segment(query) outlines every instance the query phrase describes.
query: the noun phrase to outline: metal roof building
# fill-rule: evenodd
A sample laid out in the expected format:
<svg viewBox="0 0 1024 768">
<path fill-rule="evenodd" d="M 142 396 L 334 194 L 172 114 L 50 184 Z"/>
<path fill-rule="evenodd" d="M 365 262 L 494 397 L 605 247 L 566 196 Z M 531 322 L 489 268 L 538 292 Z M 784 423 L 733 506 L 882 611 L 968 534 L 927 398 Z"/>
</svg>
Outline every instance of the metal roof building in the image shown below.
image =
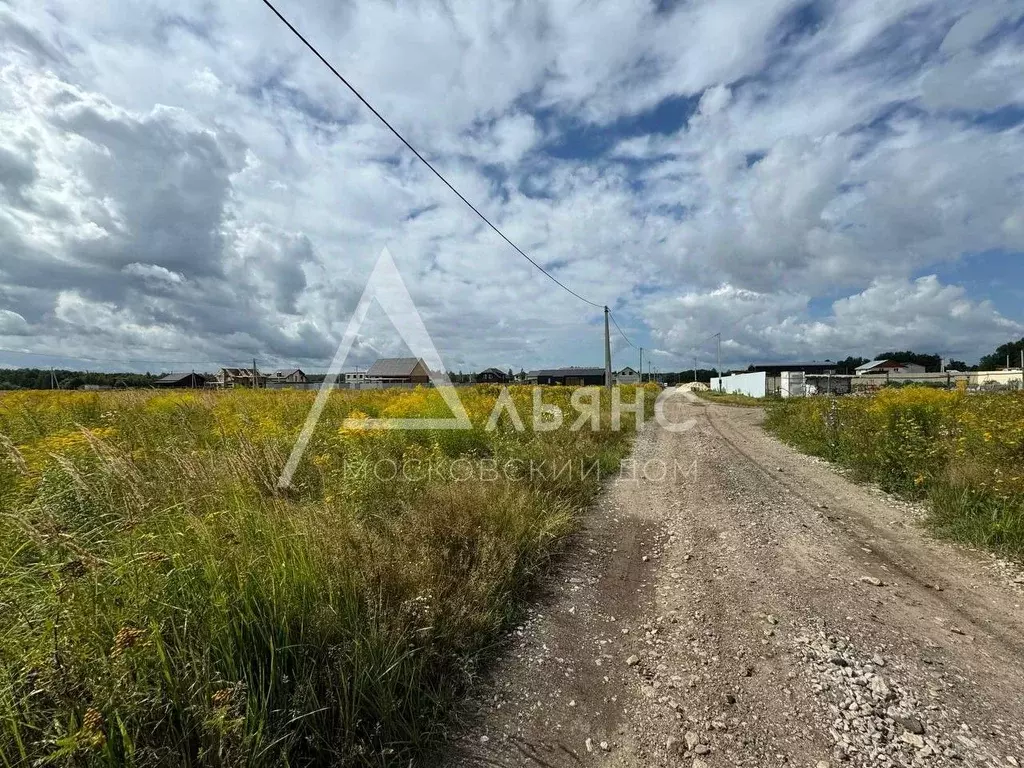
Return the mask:
<svg viewBox="0 0 1024 768">
<path fill-rule="evenodd" d="M 792 372 L 817 373 L 839 373 L 839 364 L 834 361 L 824 361 L 786 362 L 756 363 L 750 367 L 749 372 L 764 372 L 774 374 L 778 374 L 784 371 Z"/>
<path fill-rule="evenodd" d="M 605 384 L 605 369 L 596 367 L 569 367 L 556 369 L 543 369 L 531 371 L 527 374 L 527 382 L 537 384 L 582 386 L 601 385 Z"/>
<path fill-rule="evenodd" d="M 154 381 L 152 386 L 164 388 L 201 388 L 205 386 L 207 380 L 203 374 L 198 374 L 194 372 L 180 372 L 168 374 Z"/>
</svg>

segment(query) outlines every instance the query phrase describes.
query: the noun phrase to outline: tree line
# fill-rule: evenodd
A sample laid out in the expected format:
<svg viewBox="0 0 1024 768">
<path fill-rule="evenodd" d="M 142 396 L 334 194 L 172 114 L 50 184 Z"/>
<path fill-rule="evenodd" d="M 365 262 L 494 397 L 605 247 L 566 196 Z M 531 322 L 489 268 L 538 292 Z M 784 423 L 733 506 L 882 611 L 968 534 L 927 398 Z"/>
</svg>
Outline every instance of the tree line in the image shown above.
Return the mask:
<svg viewBox="0 0 1024 768">
<path fill-rule="evenodd" d="M 999 346 L 993 353 L 981 357 L 977 365 L 969 365 L 962 360 L 950 359 L 945 362 L 945 370 L 964 371 L 995 370 L 1005 366 L 1016 367 L 1020 365 L 1022 349 L 1024 351 L 1024 338 L 1016 341 L 1011 341 Z M 858 367 L 873 360 L 886 359 L 904 363 L 911 363 L 923 366 L 926 372 L 941 372 L 943 368 L 943 358 L 937 354 L 918 353 L 910 350 L 904 351 L 888 351 L 880 353 L 873 358 L 850 357 L 835 362 L 838 369 L 845 373 L 852 373 Z"/>
<path fill-rule="evenodd" d="M 78 371 L 63 369 L 20 368 L 16 369 L 0 369 L 0 390 L 37 389 L 77 389 L 86 385 L 116 388 L 150 387 L 160 375 L 148 373 L 111 373 Z M 913 363 L 923 366 L 927 372 L 939 372 L 942 368 L 942 358 L 936 354 L 919 353 L 908 350 L 883 352 L 872 358 L 852 356 L 834 362 L 837 373 L 852 374 L 856 368 L 872 360 L 887 359 L 905 363 Z M 1000 345 L 993 353 L 981 357 L 977 365 L 968 366 L 965 362 L 953 359 L 946 361 L 946 370 L 971 371 L 997 369 L 1008 364 L 1012 367 L 1020 365 L 1024 342 L 1022 338 Z M 675 372 L 661 372 L 654 378 L 668 385 L 684 384 L 695 380 L 707 383 L 720 373 L 714 368 L 700 368 L 695 373 L 692 369 Z M 476 373 L 450 372 L 448 377 L 455 383 L 473 383 L 476 379 Z M 522 380 L 527 376 L 523 369 L 517 377 L 510 368 L 507 373 L 510 378 Z M 315 382 L 323 380 L 323 375 L 310 375 L 309 380 Z"/>
<path fill-rule="evenodd" d="M 149 373 L 112 373 L 77 371 L 62 369 L 17 368 L 19 369 L 0 369 L 0 390 L 37 389 L 78 389 L 86 385 L 116 388 L 133 388 L 150 386 L 159 376 Z"/>
</svg>

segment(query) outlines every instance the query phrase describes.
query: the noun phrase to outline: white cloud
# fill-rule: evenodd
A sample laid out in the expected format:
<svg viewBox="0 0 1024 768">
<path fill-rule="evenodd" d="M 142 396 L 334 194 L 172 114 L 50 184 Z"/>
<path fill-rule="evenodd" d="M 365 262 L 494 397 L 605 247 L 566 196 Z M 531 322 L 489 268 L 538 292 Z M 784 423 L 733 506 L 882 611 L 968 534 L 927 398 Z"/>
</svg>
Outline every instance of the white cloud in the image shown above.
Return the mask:
<svg viewBox="0 0 1024 768">
<path fill-rule="evenodd" d="M 176 285 L 182 283 L 184 279 L 182 275 L 167 269 L 158 265 L 150 264 L 131 263 L 124 267 L 124 272 L 136 276 L 153 281 L 158 283 L 162 282 Z"/>
<path fill-rule="evenodd" d="M 29 334 L 29 327 L 25 319 L 19 314 L 10 310 L 0 309 L 0 336 L 24 336 Z"/>
<path fill-rule="evenodd" d="M 833 302 L 830 314 L 817 317 L 810 311 L 810 296 L 790 293 L 760 293 L 726 285 L 707 292 L 693 293 L 654 304 L 650 312 L 661 330 L 656 336 L 660 348 L 679 351 L 677 359 L 684 362 L 696 355 L 703 364 L 715 363 L 715 346 L 708 336 L 722 331 L 723 364 L 737 367 L 768 359 L 822 359 L 827 351 L 832 357 L 871 356 L 895 347 L 928 350 L 951 357 L 968 358 L 980 348 L 993 348 L 1007 339 L 1024 336 L 1024 323 L 1004 317 L 989 302 L 972 300 L 962 286 L 944 284 L 933 274 L 913 280 L 890 278 L 876 280 L 864 290 Z"/>
<path fill-rule="evenodd" d="M 1020 179 L 1024 137 L 1018 125 L 988 125 L 971 114 L 1021 103 L 1022 42 L 1004 30 L 1019 14 L 1010 2 L 966 10 L 952 0 L 858 0 L 807 6 L 794 0 L 697 0 L 660 10 L 655 2 L 547 0 L 523 5 L 509 1 L 482 4 L 288 3 L 282 7 L 360 89 L 494 222 L 576 291 L 612 307 L 638 339 L 671 352 L 734 322 L 727 348 L 736 358 L 828 354 L 858 341 L 841 330 L 854 312 L 866 347 L 945 343 L 975 357 L 1020 328 L 973 286 L 960 287 L 914 280 L 970 253 L 1024 250 Z M 39 347 L 114 357 L 260 358 L 312 368 L 329 356 L 380 247 L 389 245 L 452 368 L 600 362 L 600 315 L 566 294 L 524 262 L 407 152 L 268 12 L 230 0 L 180 3 L 171 18 L 158 3 L 94 7 L 56 0 L 46 7 L 18 1 L 0 22 L 0 205 L 0 301 L 35 330 Z M 361 352 L 368 357 L 392 349 L 387 327 L 371 322 Z M 903 319 L 871 324 L 880 296 L 903 305 Z M 665 116 L 679 106 L 682 95 L 694 113 Z M 821 317 L 821 304 L 837 299 L 832 317 Z"/>
</svg>

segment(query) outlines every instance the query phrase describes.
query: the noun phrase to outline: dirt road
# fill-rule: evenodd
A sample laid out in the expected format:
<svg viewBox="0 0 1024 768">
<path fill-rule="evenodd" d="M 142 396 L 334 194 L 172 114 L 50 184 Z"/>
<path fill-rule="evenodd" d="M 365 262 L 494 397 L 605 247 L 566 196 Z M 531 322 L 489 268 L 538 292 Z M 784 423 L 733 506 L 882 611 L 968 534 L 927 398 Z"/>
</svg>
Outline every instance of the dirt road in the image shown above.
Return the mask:
<svg viewBox="0 0 1024 768">
<path fill-rule="evenodd" d="M 472 707 L 476 720 L 453 749 L 455 766 L 813 766 L 1024 766 L 1024 578 L 996 559 L 931 540 L 918 526 L 920 511 L 869 487 L 852 484 L 827 465 L 784 446 L 760 430 L 761 410 L 715 406 L 677 396 L 667 411 L 672 421 L 696 420 L 693 429 L 675 434 L 650 423 L 637 442 L 633 466 L 613 482 L 547 584 L 530 620 L 516 631 L 506 656 Z"/>
</svg>

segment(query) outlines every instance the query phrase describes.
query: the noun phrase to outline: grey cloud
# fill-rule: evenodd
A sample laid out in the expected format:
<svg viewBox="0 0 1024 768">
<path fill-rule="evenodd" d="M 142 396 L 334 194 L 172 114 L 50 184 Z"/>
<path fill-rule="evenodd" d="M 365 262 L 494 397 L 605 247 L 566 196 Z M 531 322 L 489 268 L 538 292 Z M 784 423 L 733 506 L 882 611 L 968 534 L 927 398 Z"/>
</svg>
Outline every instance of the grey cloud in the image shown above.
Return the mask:
<svg viewBox="0 0 1024 768">
<path fill-rule="evenodd" d="M 278 311 L 287 314 L 297 314 L 299 301 L 307 287 L 307 279 L 302 265 L 318 263 L 310 239 L 303 235 L 290 235 L 262 226 L 240 233 L 239 254 L 240 260 L 235 269 L 235 274 L 238 278 L 260 286 L 261 294 L 271 301 Z"/>
<path fill-rule="evenodd" d="M 109 238 L 80 242 L 73 255 L 88 262 L 121 267 L 133 262 L 160 266 L 188 276 L 223 273 L 221 224 L 230 187 L 229 175 L 240 167 L 237 157 L 233 162 L 214 133 L 185 126 L 174 112 L 159 110 L 141 119 L 79 102 L 59 109 L 54 124 L 91 142 L 78 153 L 79 167 L 91 187 L 113 202 L 115 220 L 102 222 Z"/>
<path fill-rule="evenodd" d="M 39 34 L 20 22 L 10 13 L 0 7 L 0 40 L 4 41 L 7 46 L 28 55 L 39 66 L 49 66 L 54 64 L 67 65 L 67 59 L 58 48 L 47 41 Z"/>
<path fill-rule="evenodd" d="M 34 212 L 65 246 L 56 250 L 39 248 L 31 229 L 0 211 L 0 237 L 6 254 L 0 269 L 0 297 L 17 295 L 21 306 L 31 302 L 40 344 L 80 340 L 88 347 L 119 351 L 140 346 L 206 348 L 209 354 L 260 354 L 284 360 L 329 357 L 330 341 L 315 320 L 284 320 L 281 315 L 295 315 L 308 296 L 304 265 L 318 264 L 310 238 L 266 225 L 237 229 L 231 209 L 232 175 L 241 169 L 245 149 L 233 134 L 200 128 L 178 111 L 157 108 L 144 115 L 133 114 L 72 86 L 50 80 L 31 82 L 45 97 L 32 105 L 39 128 L 23 134 L 16 152 L 4 147 L 0 155 L 0 177 L 9 200 L 38 192 L 41 203 Z M 53 191 L 74 184 L 82 194 L 66 201 Z M 46 175 L 41 175 L 31 158 L 44 152 Z M 14 321 L 5 316 L 6 330 Z"/>
<path fill-rule="evenodd" d="M 0 145 L 0 187 L 6 195 L 10 204 L 19 207 L 27 207 L 28 203 L 25 198 L 24 193 L 33 184 L 37 177 L 35 165 L 31 158 L 16 153 Z"/>
<path fill-rule="evenodd" d="M 23 336 L 29 334 L 29 327 L 24 317 L 17 313 L 6 309 L 0 309 L 0 336 Z"/>
<path fill-rule="evenodd" d="M 941 46 L 941 51 L 947 55 L 951 55 L 973 46 L 980 42 L 994 30 L 999 23 L 1008 18 L 1014 12 L 1010 2 L 999 2 L 972 8 L 959 19 L 950 29 L 943 40 Z"/>
</svg>

